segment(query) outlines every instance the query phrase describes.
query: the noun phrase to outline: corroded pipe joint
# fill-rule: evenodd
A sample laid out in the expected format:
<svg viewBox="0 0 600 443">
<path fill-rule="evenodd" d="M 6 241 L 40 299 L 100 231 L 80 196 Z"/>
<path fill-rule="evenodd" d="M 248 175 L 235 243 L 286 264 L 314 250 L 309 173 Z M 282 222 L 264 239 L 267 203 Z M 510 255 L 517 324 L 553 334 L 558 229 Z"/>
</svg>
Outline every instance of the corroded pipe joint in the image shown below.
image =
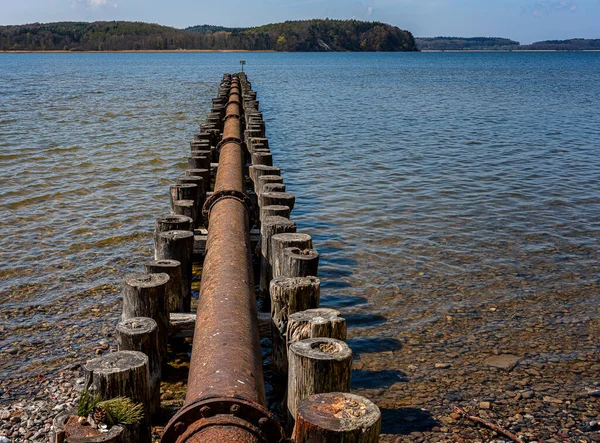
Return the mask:
<svg viewBox="0 0 600 443">
<path fill-rule="evenodd" d="M 163 442 L 184 443 L 214 442 L 216 443 L 235 442 L 262 443 L 277 443 L 286 441 L 282 427 L 272 414 L 265 408 L 259 404 L 241 399 L 223 397 L 204 399 L 188 404 L 173 417 L 165 429 L 162 439 Z"/>
<path fill-rule="evenodd" d="M 257 209 L 253 203 L 252 199 L 247 194 L 234 190 L 222 190 L 213 193 L 205 202 L 202 210 L 202 214 L 206 228 L 209 225 L 210 211 L 215 204 L 224 199 L 232 199 L 237 200 L 243 203 L 247 210 L 249 219 L 251 224 L 256 221 L 257 213 Z"/>
</svg>

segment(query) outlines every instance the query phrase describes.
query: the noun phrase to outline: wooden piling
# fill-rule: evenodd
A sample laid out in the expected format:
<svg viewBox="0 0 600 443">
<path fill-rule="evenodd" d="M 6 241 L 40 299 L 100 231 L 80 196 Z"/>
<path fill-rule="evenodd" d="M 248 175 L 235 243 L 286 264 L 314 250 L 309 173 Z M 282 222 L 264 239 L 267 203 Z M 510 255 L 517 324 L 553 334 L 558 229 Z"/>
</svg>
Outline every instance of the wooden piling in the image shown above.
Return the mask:
<svg viewBox="0 0 600 443">
<path fill-rule="evenodd" d="M 263 175 L 259 177 L 258 182 L 254 182 L 255 192 L 256 190 L 257 195 L 260 195 L 263 191 L 264 186 L 268 183 L 283 183 L 283 178 L 279 175 L 273 175 L 269 174 L 267 175 Z"/>
<path fill-rule="evenodd" d="M 266 175 L 280 175 L 280 168 L 273 166 L 260 165 L 256 165 L 249 168 L 249 174 L 252 181 L 256 184 L 261 176 Z"/>
<path fill-rule="evenodd" d="M 281 276 L 290 277 L 317 276 L 318 269 L 319 255 L 317 251 L 313 249 L 302 249 L 295 247 L 292 247 L 283 249 L 281 269 Z"/>
<path fill-rule="evenodd" d="M 121 397 L 129 397 L 133 402 L 143 404 L 145 413 L 143 421 L 136 425 L 125 425 L 125 442 L 151 443 L 151 433 L 148 397 L 149 393 L 148 380 L 148 357 L 140 351 L 117 351 L 88 361 L 84 366 L 85 384 L 85 389 L 96 391 L 105 400 Z"/>
<path fill-rule="evenodd" d="M 345 342 L 329 338 L 316 338 L 302 340 L 291 344 L 289 350 L 289 366 L 287 398 L 287 407 L 289 424 L 291 430 L 300 401 L 314 394 L 333 392 L 348 392 L 350 388 L 350 383 L 352 359 L 352 352 Z"/>
<path fill-rule="evenodd" d="M 149 380 L 148 378 L 149 392 L 149 411 L 153 421 L 159 418 L 161 413 L 160 402 L 160 386 L 162 373 L 161 368 L 161 359 L 159 350 L 158 325 L 154 319 L 146 317 L 133 317 L 122 321 L 117 324 L 116 331 L 118 347 L 119 351 L 138 351 L 144 353 L 148 358 Z"/>
<path fill-rule="evenodd" d="M 286 186 L 282 183 L 266 183 L 263 187 L 262 189 L 262 193 L 284 193 L 286 189 Z"/>
<path fill-rule="evenodd" d="M 163 232 L 175 230 L 193 231 L 194 228 L 193 223 L 193 219 L 187 216 L 170 214 L 159 217 L 156 219 L 153 239 L 154 243 L 154 252 L 155 250 L 154 258 L 157 259 L 157 249 L 158 235 Z"/>
<path fill-rule="evenodd" d="M 265 184 L 261 193 L 259 197 L 259 203 L 260 207 L 268 205 L 284 205 L 290 207 L 290 210 L 293 210 L 295 201 L 295 197 L 293 194 L 284 192 L 267 192 L 269 184 Z"/>
<path fill-rule="evenodd" d="M 210 168 L 202 168 L 198 169 L 194 168 L 196 169 L 186 169 L 185 174 L 187 176 L 198 176 L 203 178 L 205 184 L 210 184 L 211 182 L 211 177 Z"/>
<path fill-rule="evenodd" d="M 345 341 L 347 334 L 347 327 L 345 319 L 340 316 L 340 312 L 334 309 L 326 308 L 319 308 L 315 309 L 309 309 L 289 314 L 285 340 L 288 348 L 292 343 L 309 338 L 327 337 Z"/>
<path fill-rule="evenodd" d="M 206 192 L 210 186 L 210 182 L 206 182 L 202 177 L 198 176 L 182 176 L 175 179 L 176 184 L 196 184 L 198 187 L 198 197 L 196 205 L 196 212 L 199 216 L 202 211 L 202 207 L 204 203 L 206 196 Z"/>
<path fill-rule="evenodd" d="M 197 206 L 195 200 L 177 200 L 173 202 L 173 213 L 176 215 L 183 215 L 188 217 L 192 219 L 195 227 L 198 215 L 197 212 Z"/>
<path fill-rule="evenodd" d="M 53 420 L 53 437 L 50 443 L 128 443 L 123 440 L 125 432 L 124 427 L 117 425 L 113 426 L 104 433 L 94 427 L 88 422 L 81 423 L 76 413 L 76 409 L 69 409 L 58 414 Z"/>
<path fill-rule="evenodd" d="M 210 156 L 206 155 L 198 155 L 198 151 L 194 151 L 192 156 L 188 157 L 188 167 L 191 169 L 209 169 L 212 158 L 212 152 Z"/>
<path fill-rule="evenodd" d="M 153 260 L 144 263 L 145 271 L 147 273 L 166 273 L 169 277 L 165 290 L 165 308 L 166 312 L 189 312 L 190 306 L 185 304 L 182 295 L 183 287 L 181 269 L 181 263 L 176 260 L 165 259 L 161 260 Z"/>
<path fill-rule="evenodd" d="M 267 216 L 280 216 L 289 219 L 291 210 L 288 206 L 280 205 L 268 205 L 260 208 L 260 220 L 264 220 Z"/>
<path fill-rule="evenodd" d="M 343 392 L 328 393 L 312 395 L 302 400 L 298 406 L 292 440 L 296 443 L 375 443 L 379 442 L 381 422 L 381 413 L 378 407 L 365 397 Z"/>
<path fill-rule="evenodd" d="M 171 209 L 173 212 L 174 206 L 174 202 L 180 200 L 192 200 L 196 202 L 198 201 L 198 195 L 199 189 L 197 184 L 193 183 L 188 183 L 184 184 L 174 184 L 170 186 L 170 199 Z"/>
<path fill-rule="evenodd" d="M 272 154 L 267 152 L 259 152 L 255 150 L 251 155 L 252 163 L 254 165 L 262 165 L 271 166 L 273 165 Z"/>
<path fill-rule="evenodd" d="M 289 315 L 304 310 L 318 307 L 320 296 L 320 283 L 319 279 L 315 277 L 293 278 L 283 278 L 279 277 L 271 280 L 269 291 L 270 292 L 272 328 L 272 343 L 273 347 L 272 358 L 273 363 L 272 368 L 273 372 L 282 376 L 286 375 L 288 366 L 286 338 Z"/>
<path fill-rule="evenodd" d="M 169 279 L 168 275 L 164 273 L 155 274 L 137 273 L 130 273 L 125 276 L 123 290 L 123 306 L 121 320 L 125 320 L 136 317 L 150 317 L 158 324 L 159 349 L 161 360 L 166 358 L 167 352 L 168 314 L 165 308 L 165 296 L 166 286 Z"/>
<path fill-rule="evenodd" d="M 284 248 L 295 247 L 303 250 L 312 248 L 312 239 L 310 235 L 302 233 L 292 232 L 294 233 L 281 233 L 275 234 L 270 238 L 271 243 L 269 253 L 269 262 L 272 267 L 272 277 L 282 276 L 282 268 L 284 257 Z"/>
<path fill-rule="evenodd" d="M 157 260 L 167 259 L 179 261 L 181 263 L 182 285 L 182 306 L 187 307 L 191 302 L 192 267 L 192 259 L 194 239 L 194 235 L 193 231 L 175 230 L 162 232 L 157 236 L 156 257 Z"/>
<path fill-rule="evenodd" d="M 263 298 L 263 312 L 269 312 L 270 300 L 268 296 L 269 290 L 269 284 L 272 277 L 272 270 L 270 258 L 271 242 L 271 237 L 276 234 L 281 233 L 288 233 L 296 231 L 296 224 L 288 219 L 283 217 L 273 216 L 267 216 L 262 220 L 261 227 L 261 269 L 259 285 L 261 295 Z"/>
</svg>

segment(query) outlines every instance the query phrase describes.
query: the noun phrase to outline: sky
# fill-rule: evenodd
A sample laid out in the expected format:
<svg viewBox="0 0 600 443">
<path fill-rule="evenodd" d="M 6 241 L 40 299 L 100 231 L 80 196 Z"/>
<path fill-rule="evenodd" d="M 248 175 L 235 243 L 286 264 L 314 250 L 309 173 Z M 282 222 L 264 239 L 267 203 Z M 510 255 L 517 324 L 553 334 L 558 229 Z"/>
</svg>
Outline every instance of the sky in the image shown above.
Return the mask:
<svg viewBox="0 0 600 443">
<path fill-rule="evenodd" d="M 504 37 L 519 41 L 524 44 L 542 40 L 576 38 L 600 38 L 600 0 L 229 0 L 225 2 L 200 0 L 0 0 L 0 25 L 61 21 L 126 20 L 151 22 L 181 28 L 201 24 L 245 27 L 290 20 L 318 18 L 352 19 L 385 22 L 410 31 L 417 37 L 452 36 L 470 37 L 481 36 Z"/>
</svg>

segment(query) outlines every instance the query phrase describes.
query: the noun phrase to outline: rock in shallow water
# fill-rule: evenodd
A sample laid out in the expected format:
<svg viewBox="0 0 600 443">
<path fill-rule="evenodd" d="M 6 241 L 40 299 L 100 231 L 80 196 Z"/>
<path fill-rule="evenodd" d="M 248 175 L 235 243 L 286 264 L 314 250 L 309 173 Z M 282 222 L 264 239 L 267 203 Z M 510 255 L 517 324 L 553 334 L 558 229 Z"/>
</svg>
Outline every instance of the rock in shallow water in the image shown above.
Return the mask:
<svg viewBox="0 0 600 443">
<path fill-rule="evenodd" d="M 494 355 L 487 358 L 484 363 L 489 366 L 501 369 L 511 370 L 520 362 L 520 357 L 512 354 L 503 354 L 499 355 Z"/>
</svg>

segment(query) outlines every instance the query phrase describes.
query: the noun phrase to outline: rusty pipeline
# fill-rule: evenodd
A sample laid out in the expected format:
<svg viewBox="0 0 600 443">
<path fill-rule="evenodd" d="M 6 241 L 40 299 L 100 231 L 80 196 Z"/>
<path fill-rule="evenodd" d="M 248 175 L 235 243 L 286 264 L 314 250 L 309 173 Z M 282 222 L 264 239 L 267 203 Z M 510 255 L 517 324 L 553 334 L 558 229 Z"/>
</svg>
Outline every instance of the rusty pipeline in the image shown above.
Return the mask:
<svg viewBox="0 0 600 443">
<path fill-rule="evenodd" d="M 282 427 L 267 409 L 260 348 L 256 301 L 252 271 L 249 232 L 250 199 L 245 195 L 244 176 L 244 155 L 242 115 L 242 93 L 239 79 L 233 75 L 225 113 L 222 139 L 218 146 L 220 152 L 214 194 L 205 202 L 204 213 L 208 216 L 209 228 L 199 299 L 185 405 L 170 421 L 164 431 L 161 441 L 165 443 L 221 443 L 228 442 L 273 443 L 285 440 Z"/>
</svg>

